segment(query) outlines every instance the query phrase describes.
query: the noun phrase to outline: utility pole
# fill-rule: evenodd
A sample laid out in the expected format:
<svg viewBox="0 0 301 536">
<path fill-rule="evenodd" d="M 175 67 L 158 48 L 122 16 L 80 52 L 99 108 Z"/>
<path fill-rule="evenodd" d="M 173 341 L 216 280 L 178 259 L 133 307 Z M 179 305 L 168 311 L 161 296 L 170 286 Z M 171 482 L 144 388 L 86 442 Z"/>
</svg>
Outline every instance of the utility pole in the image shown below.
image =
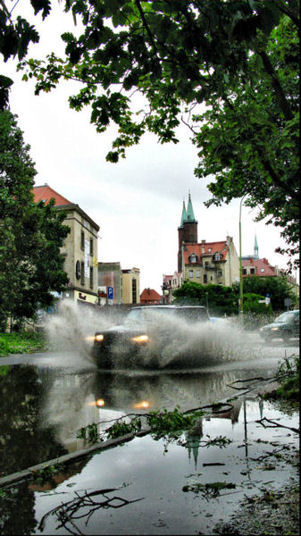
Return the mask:
<svg viewBox="0 0 301 536">
<path fill-rule="evenodd" d="M 243 320 L 243 283 L 242 262 L 242 243 L 241 222 L 241 214 L 243 201 L 245 197 L 246 196 L 243 196 L 240 201 L 239 214 L 239 250 L 240 270 L 240 283 L 239 304 L 239 314 L 241 322 L 242 324 Z"/>
</svg>

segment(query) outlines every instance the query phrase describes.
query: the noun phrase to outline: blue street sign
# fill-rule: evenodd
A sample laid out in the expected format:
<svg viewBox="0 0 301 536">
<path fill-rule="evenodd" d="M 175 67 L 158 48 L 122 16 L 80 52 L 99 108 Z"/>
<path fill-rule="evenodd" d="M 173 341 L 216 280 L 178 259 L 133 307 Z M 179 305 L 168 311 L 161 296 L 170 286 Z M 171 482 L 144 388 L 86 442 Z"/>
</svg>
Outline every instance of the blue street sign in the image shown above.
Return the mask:
<svg viewBox="0 0 301 536">
<path fill-rule="evenodd" d="M 107 289 L 107 295 L 109 300 L 113 300 L 114 295 L 114 291 L 113 287 L 108 286 Z"/>
</svg>

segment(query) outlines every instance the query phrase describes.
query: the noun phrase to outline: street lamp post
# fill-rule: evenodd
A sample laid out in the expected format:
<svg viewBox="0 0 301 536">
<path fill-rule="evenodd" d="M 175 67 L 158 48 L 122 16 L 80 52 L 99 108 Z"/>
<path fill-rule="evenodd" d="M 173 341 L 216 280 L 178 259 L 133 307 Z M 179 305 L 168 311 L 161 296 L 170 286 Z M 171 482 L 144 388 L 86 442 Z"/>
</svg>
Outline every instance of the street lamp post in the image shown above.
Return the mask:
<svg viewBox="0 0 301 536">
<path fill-rule="evenodd" d="M 240 282 L 239 303 L 239 314 L 241 318 L 241 322 L 242 321 L 243 315 L 243 283 L 242 262 L 242 243 L 241 222 L 241 213 L 243 201 L 245 197 L 246 196 L 243 196 L 240 201 L 239 214 L 239 251 L 240 271 Z"/>
</svg>

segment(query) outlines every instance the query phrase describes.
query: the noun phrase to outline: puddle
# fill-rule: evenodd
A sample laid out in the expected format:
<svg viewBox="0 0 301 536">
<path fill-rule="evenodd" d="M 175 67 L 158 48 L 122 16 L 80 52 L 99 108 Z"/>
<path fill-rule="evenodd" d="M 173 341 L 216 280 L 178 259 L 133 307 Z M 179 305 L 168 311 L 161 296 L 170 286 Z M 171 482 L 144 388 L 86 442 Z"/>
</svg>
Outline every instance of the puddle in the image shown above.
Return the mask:
<svg viewBox="0 0 301 536">
<path fill-rule="evenodd" d="M 55 467 L 50 479 L 20 481 L 0 490 L 0 534 L 18 534 L 214 534 L 215 524 L 228 520 L 243 498 L 257 495 L 265 490 L 276 490 L 291 482 L 298 482 L 297 453 L 300 437 L 290 429 L 299 426 L 299 413 L 282 410 L 277 404 L 258 400 L 250 393 L 233 401 L 233 408 L 219 416 L 203 418 L 192 430 L 172 442 L 157 440 L 148 435 L 108 450 L 97 451 L 64 466 Z M 78 356 L 69 352 L 68 365 L 58 354 L 54 364 L 46 365 L 51 356 L 40 361 L 40 366 L 0 366 L 0 477 L 81 449 L 85 443 L 76 437 L 78 430 L 94 422 L 98 424 L 98 432 L 105 430 L 117 417 L 133 412 L 141 414 L 160 408 L 172 410 L 177 406 L 183 411 L 235 396 L 237 381 L 258 377 L 269 379 L 275 375 L 279 361 L 275 356 L 204 367 L 200 370 L 162 371 L 100 371 L 82 364 Z M 289 428 L 271 427 L 269 421 L 256 422 L 265 418 Z M 245 390 L 249 382 L 239 384 Z"/>
<path fill-rule="evenodd" d="M 285 426 L 298 428 L 298 415 L 296 411 L 284 413 L 272 403 L 259 401 L 251 397 L 237 401 L 233 410 L 219 417 L 203 418 L 191 434 L 182 434 L 180 438 L 170 443 L 163 439 L 156 440 L 149 436 L 134 439 L 130 442 L 112 449 L 96 453 L 58 470 L 50 482 L 25 481 L 5 489 L 0 497 L 1 513 L 1 534 L 197 534 L 214 534 L 214 526 L 222 520 L 227 521 L 243 498 L 254 496 L 264 490 L 276 490 L 289 482 L 298 482 L 298 472 L 295 464 L 299 435 L 283 427 L 265 427 L 257 421 L 264 418 Z"/>
<path fill-rule="evenodd" d="M 201 371 L 186 371 L 169 373 L 154 371 L 144 373 L 136 371 L 112 373 L 61 368 L 38 368 L 31 366 L 4 366 L 3 373 L 0 377 L 0 394 L 2 402 L 0 418 L 1 435 L 0 446 L 0 477 L 13 473 L 64 454 L 80 449 L 84 446 L 83 440 L 77 438 L 77 430 L 94 422 L 104 422 L 98 426 L 99 432 L 108 426 L 106 422 L 130 412 L 143 413 L 160 408 L 172 410 L 178 405 L 183 412 L 237 394 L 230 385 L 236 380 L 258 376 L 258 370 L 236 370 L 232 368 L 223 371 L 213 367 L 206 368 Z M 260 376 L 272 377 L 276 369 L 269 368 L 266 362 L 264 371 L 260 371 Z"/>
</svg>

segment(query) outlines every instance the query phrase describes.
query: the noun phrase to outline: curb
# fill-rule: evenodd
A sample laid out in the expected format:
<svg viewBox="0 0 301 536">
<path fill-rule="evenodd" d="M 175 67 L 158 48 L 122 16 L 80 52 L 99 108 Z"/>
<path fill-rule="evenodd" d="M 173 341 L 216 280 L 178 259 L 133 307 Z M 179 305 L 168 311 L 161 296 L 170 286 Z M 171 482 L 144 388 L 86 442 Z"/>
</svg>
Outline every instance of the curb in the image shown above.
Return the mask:
<svg viewBox="0 0 301 536">
<path fill-rule="evenodd" d="M 130 433 L 120 437 L 97 443 L 95 445 L 52 459 L 30 467 L 24 470 L 16 472 L 0 478 L 0 487 L 6 486 L 20 480 L 31 478 L 34 472 L 38 470 L 44 469 L 52 465 L 67 463 L 76 459 L 84 457 L 98 450 L 100 451 L 115 447 L 123 443 L 128 442 L 137 437 L 141 437 L 146 435 L 152 430 L 148 427 L 136 433 Z"/>
</svg>

